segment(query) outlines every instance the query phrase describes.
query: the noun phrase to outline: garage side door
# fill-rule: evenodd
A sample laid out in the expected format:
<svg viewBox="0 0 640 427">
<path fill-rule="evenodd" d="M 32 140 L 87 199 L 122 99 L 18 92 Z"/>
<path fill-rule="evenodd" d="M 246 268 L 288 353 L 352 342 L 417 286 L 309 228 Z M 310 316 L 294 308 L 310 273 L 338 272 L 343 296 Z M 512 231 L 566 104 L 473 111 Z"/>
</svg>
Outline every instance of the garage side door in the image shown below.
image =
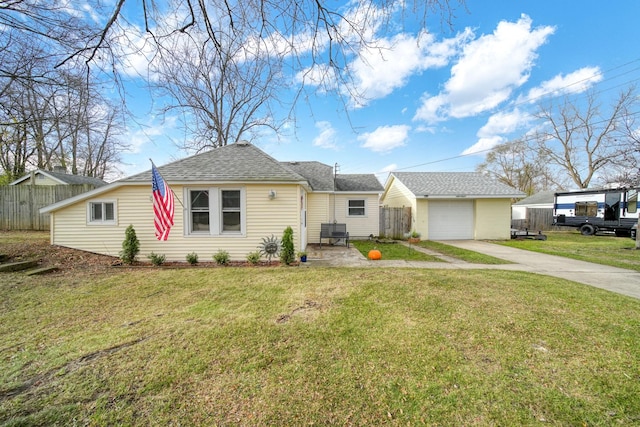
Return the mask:
<svg viewBox="0 0 640 427">
<path fill-rule="evenodd" d="M 469 200 L 450 200 L 437 201 L 431 200 L 429 203 L 429 213 L 428 220 L 429 240 L 454 240 L 473 239 L 474 234 L 473 225 L 473 201 Z"/>
</svg>

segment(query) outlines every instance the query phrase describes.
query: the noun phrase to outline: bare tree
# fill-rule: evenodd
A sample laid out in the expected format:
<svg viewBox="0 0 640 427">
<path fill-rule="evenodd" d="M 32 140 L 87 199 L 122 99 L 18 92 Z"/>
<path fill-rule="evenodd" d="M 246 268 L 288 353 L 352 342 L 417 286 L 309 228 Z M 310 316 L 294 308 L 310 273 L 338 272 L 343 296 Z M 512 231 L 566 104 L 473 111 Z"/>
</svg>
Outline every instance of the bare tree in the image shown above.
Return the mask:
<svg viewBox="0 0 640 427">
<path fill-rule="evenodd" d="M 605 175 L 609 171 L 625 166 L 625 156 L 631 146 L 631 140 L 625 126 L 631 112 L 638 106 L 639 100 L 635 92 L 635 88 L 631 87 L 621 93 L 608 109 L 603 109 L 594 93 L 589 93 L 583 107 L 577 102 L 566 98 L 559 106 L 550 105 L 541 107 L 536 115 L 543 123 L 533 142 L 534 148 L 542 154 L 552 166 L 556 166 L 566 174 L 578 188 L 588 188 L 597 173 Z"/>
<path fill-rule="evenodd" d="M 272 112 L 272 104 L 279 101 L 276 92 L 286 86 L 278 63 L 270 60 L 268 51 L 261 45 L 247 45 L 247 37 L 239 37 L 223 28 L 216 27 L 216 45 L 205 37 L 195 38 L 176 38 L 171 45 L 167 45 L 161 50 L 153 70 L 158 77 L 155 87 L 161 94 L 169 94 L 165 111 L 179 109 L 187 118 L 185 126 L 193 137 L 184 148 L 198 150 L 222 146 L 240 139 L 251 139 L 263 128 L 277 130 L 285 119 L 276 120 Z"/>
<path fill-rule="evenodd" d="M 517 140 L 512 142 L 506 143 L 497 146 L 487 154 L 485 161 L 478 165 L 476 169 L 479 172 L 489 174 L 500 181 L 525 193 L 531 195 L 537 192 L 562 187 L 549 169 L 543 156 L 539 153 L 530 149 L 525 140 Z"/>
<path fill-rule="evenodd" d="M 2 136 L 0 147 L 0 164 L 7 182 L 22 176 L 29 166 L 50 171 L 55 165 L 70 166 L 72 173 L 102 177 L 114 167 L 119 153 L 124 147 L 117 137 L 122 128 L 121 112 L 98 93 L 96 87 L 88 84 L 83 75 L 73 74 L 67 71 L 55 70 L 47 72 L 47 80 L 21 78 L 4 89 L 0 98 L 0 132 Z M 32 57 L 32 62 L 22 67 L 25 71 L 24 77 L 28 77 L 31 70 L 33 75 L 46 68 L 42 58 Z"/>
<path fill-rule="evenodd" d="M 195 135 L 195 148 L 222 145 L 266 128 L 277 130 L 286 118 L 276 118 L 272 113 L 273 102 L 283 102 L 274 95 L 286 77 L 291 81 L 295 75 L 313 76 L 314 87 L 323 84 L 325 89 L 337 90 L 336 81 L 350 82 L 349 62 L 361 49 L 374 47 L 379 29 L 386 24 L 396 25 L 394 18 L 403 13 L 425 26 L 427 17 L 439 14 L 441 22 L 450 22 L 456 5 L 464 6 L 464 0 L 428 0 L 398 3 L 394 0 L 374 0 L 336 4 L 311 0 L 250 0 L 231 3 L 225 0 L 142 0 L 139 15 L 127 16 L 123 13 L 125 1 L 105 2 L 90 0 L 82 7 L 72 2 L 43 2 L 39 0 L 0 1 L 0 24 L 4 31 L 0 32 L 0 59 L 19 57 L 25 46 L 40 46 L 48 65 L 38 73 L 24 71 L 22 62 L 0 63 L 0 96 L 14 87 L 31 87 L 30 97 L 21 114 L 30 133 L 28 144 L 35 144 L 36 164 L 45 168 L 55 156 L 62 162 L 75 158 L 79 132 L 83 126 L 91 126 L 90 120 L 79 111 L 67 112 L 67 125 L 76 120 L 77 129 L 46 121 L 45 112 L 56 115 L 61 113 L 60 88 L 55 88 L 57 72 L 67 71 L 85 78 L 85 83 L 91 87 L 97 75 L 109 74 L 116 81 L 133 47 L 156 56 L 149 59 L 152 79 L 160 76 L 167 92 L 174 100 L 167 109 L 179 108 L 196 118 L 187 128 Z M 96 165 L 92 164 L 86 170 L 96 174 Z M 15 121 L 8 117 L 4 125 L 13 126 Z M 84 161 L 95 152 L 87 149 Z M 136 32 L 139 22 L 144 22 L 143 28 Z M 51 141 L 51 134 L 58 135 L 57 141 Z M 72 164 L 72 170 L 79 170 L 79 164 Z M 300 95 L 299 91 L 293 94 L 293 101 Z M 75 143 L 63 144 L 68 138 Z M 145 46 L 134 43 L 141 40 Z"/>
<path fill-rule="evenodd" d="M 0 184 L 6 184 L 24 175 L 26 168 L 27 162 L 31 155 L 32 151 L 28 143 L 26 131 L 24 124 L 17 124 L 13 126 L 0 125 L 0 167 L 4 173 L 0 177 Z"/>
</svg>

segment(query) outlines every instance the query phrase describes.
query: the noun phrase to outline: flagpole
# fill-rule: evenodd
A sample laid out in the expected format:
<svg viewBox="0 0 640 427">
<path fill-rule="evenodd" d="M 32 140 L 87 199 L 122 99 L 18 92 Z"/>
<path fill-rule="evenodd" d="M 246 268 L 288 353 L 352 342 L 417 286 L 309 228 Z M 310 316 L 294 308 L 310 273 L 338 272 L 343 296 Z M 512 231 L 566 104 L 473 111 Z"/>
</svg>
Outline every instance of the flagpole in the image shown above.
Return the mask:
<svg viewBox="0 0 640 427">
<path fill-rule="evenodd" d="M 183 208 L 184 210 L 184 206 L 180 199 L 175 193 L 176 192 L 173 192 L 174 198 L 177 199 L 180 204 Z M 155 167 L 155 165 L 152 159 L 150 157 L 149 159 L 152 165 L 152 167 Z M 166 183 L 166 181 L 163 176 L 161 175 L 159 171 L 158 170 L 158 174 L 163 177 L 162 178 Z M 157 171 L 157 168 L 156 169 Z"/>
</svg>

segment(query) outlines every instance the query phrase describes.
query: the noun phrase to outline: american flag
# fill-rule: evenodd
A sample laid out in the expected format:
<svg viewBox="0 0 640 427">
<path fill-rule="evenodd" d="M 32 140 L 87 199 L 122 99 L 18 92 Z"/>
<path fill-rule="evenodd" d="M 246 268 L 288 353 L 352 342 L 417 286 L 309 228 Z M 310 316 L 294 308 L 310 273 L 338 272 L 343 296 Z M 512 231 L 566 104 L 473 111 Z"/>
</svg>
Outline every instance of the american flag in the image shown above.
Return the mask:
<svg viewBox="0 0 640 427">
<path fill-rule="evenodd" d="M 167 240 L 170 230 L 174 223 L 174 196 L 173 192 L 163 179 L 152 162 L 152 182 L 153 202 L 155 233 L 158 240 Z"/>
</svg>

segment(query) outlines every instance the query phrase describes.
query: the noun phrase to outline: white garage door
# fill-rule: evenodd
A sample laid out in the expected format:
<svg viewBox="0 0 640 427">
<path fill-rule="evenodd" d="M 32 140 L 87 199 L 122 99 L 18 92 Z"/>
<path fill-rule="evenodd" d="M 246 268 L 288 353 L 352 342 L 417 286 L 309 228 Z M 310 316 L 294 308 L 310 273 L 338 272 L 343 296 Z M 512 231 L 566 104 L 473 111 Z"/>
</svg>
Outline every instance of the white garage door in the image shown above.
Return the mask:
<svg viewBox="0 0 640 427">
<path fill-rule="evenodd" d="M 469 200 L 451 200 L 435 201 L 431 200 L 429 203 L 428 227 L 430 240 L 454 240 L 473 239 L 473 201 Z"/>
</svg>

